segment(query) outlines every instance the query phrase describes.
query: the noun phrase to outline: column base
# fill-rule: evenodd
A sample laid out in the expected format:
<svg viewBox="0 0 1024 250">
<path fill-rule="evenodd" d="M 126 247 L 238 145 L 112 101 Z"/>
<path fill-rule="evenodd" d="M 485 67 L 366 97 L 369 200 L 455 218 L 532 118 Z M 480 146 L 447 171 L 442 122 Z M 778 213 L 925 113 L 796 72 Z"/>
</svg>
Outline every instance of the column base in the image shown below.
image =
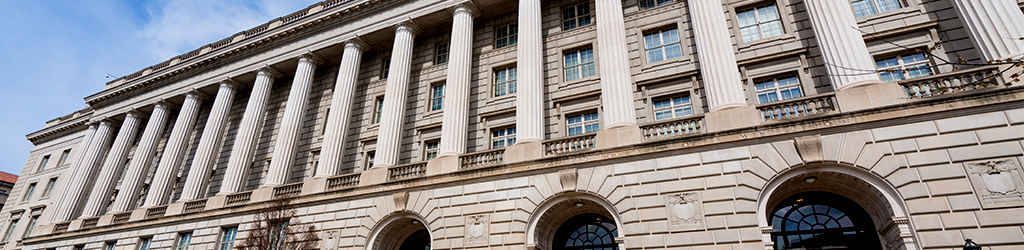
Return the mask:
<svg viewBox="0 0 1024 250">
<path fill-rule="evenodd" d="M 460 158 L 458 155 L 448 155 L 446 156 L 440 156 L 437 158 L 429 160 L 427 163 L 426 175 L 429 176 L 438 174 L 455 172 L 459 170 L 461 165 Z"/>
<path fill-rule="evenodd" d="M 147 208 L 140 208 L 131 211 L 131 215 L 130 216 L 129 221 L 137 221 L 144 220 L 147 214 L 148 210 Z"/>
<path fill-rule="evenodd" d="M 360 175 L 360 179 L 359 186 L 373 185 L 383 183 L 387 181 L 388 168 L 383 166 L 379 167 L 374 167 L 368 170 L 362 171 Z"/>
<path fill-rule="evenodd" d="M 596 148 L 599 149 L 609 148 L 627 145 L 642 143 L 643 135 L 638 124 L 631 124 L 624 126 L 620 126 L 598 131 L 595 138 L 596 142 Z"/>
<path fill-rule="evenodd" d="M 544 155 L 544 149 L 542 141 L 528 141 L 526 142 L 518 142 L 515 144 L 506 148 L 504 154 L 504 163 L 511 163 L 532 160 L 542 158 Z"/>
<path fill-rule="evenodd" d="M 761 124 L 761 113 L 753 106 L 739 106 L 737 107 L 722 109 L 706 113 L 704 117 L 706 132 L 712 132 L 723 131 L 736 128 L 757 126 Z"/>
<path fill-rule="evenodd" d="M 34 236 L 50 234 L 54 233 L 53 230 L 55 229 L 56 223 L 49 223 L 51 224 L 47 224 L 36 227 L 33 231 L 31 235 L 36 235 Z"/>
<path fill-rule="evenodd" d="M 102 226 L 104 226 L 112 224 L 113 220 L 113 214 L 103 214 L 105 215 L 101 215 L 97 224 L 97 227 Z"/>
<path fill-rule="evenodd" d="M 251 203 L 266 201 L 272 200 L 274 196 L 274 189 L 273 185 L 268 187 L 260 187 L 254 190 L 251 195 L 250 202 Z"/>
<path fill-rule="evenodd" d="M 906 90 L 901 86 L 893 82 L 878 82 L 837 90 L 835 94 L 838 105 L 840 111 L 847 112 L 867 109 L 905 103 L 908 99 Z"/>
<path fill-rule="evenodd" d="M 183 213 L 185 201 L 180 201 L 168 204 L 165 214 L 165 216 L 169 216 L 176 215 Z"/>
<path fill-rule="evenodd" d="M 323 177 L 315 177 L 312 179 L 304 182 L 302 188 L 300 195 L 305 195 L 324 192 L 327 186 L 327 179 L 329 178 Z"/>
<path fill-rule="evenodd" d="M 67 230 L 68 231 L 75 231 L 81 229 L 82 225 L 84 221 L 81 219 L 77 219 L 72 221 L 71 221 Z"/>
<path fill-rule="evenodd" d="M 226 199 L 227 195 L 225 194 L 218 194 L 207 199 L 204 210 L 209 210 L 216 209 L 224 207 L 226 203 Z"/>
</svg>

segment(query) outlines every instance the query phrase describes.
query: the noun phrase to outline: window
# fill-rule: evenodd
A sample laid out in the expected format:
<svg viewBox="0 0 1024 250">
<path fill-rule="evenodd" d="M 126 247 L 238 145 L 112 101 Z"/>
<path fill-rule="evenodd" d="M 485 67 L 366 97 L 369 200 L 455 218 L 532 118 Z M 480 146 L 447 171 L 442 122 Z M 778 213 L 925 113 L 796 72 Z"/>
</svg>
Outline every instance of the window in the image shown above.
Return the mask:
<svg viewBox="0 0 1024 250">
<path fill-rule="evenodd" d="M 650 63 L 658 62 L 664 60 L 677 58 L 682 56 L 678 32 L 676 28 L 672 28 L 651 33 L 644 36 L 645 46 L 646 46 L 647 62 Z"/>
<path fill-rule="evenodd" d="M 518 36 L 518 27 L 516 23 L 513 23 L 495 28 L 495 48 L 501 48 L 517 44 Z"/>
<path fill-rule="evenodd" d="M 443 105 L 444 91 L 444 84 L 437 84 L 431 86 L 430 97 L 429 110 L 434 111 L 442 109 Z"/>
<path fill-rule="evenodd" d="M 235 237 L 237 233 L 237 226 L 232 228 L 225 228 L 223 229 L 219 244 L 219 250 L 229 250 L 234 249 L 234 245 Z"/>
<path fill-rule="evenodd" d="M 116 241 L 112 242 L 105 242 L 104 245 L 104 250 L 114 250 L 116 245 Z"/>
<path fill-rule="evenodd" d="M 18 219 L 12 219 L 9 223 L 8 227 L 4 235 L 3 241 L 6 242 L 10 240 L 10 238 L 13 234 L 18 222 Z M 20 215 L 18 216 L 14 216 L 12 215 L 13 218 L 20 217 Z"/>
<path fill-rule="evenodd" d="M 655 120 L 658 121 L 666 120 L 683 117 L 691 116 L 693 113 L 690 98 L 689 96 L 678 96 L 669 98 L 655 99 L 654 102 L 654 106 Z"/>
<path fill-rule="evenodd" d="M 28 201 L 31 197 L 33 193 L 36 186 L 36 183 L 31 183 L 26 189 L 26 190 L 22 198 L 22 201 Z"/>
<path fill-rule="evenodd" d="M 444 43 L 440 43 L 436 46 L 435 55 L 435 65 L 443 64 L 448 62 L 449 56 L 450 43 L 448 42 L 442 42 Z"/>
<path fill-rule="evenodd" d="M 641 10 L 644 10 L 668 4 L 673 2 L 670 0 L 640 0 L 640 2 L 639 2 Z"/>
<path fill-rule="evenodd" d="M 780 16 L 776 7 L 773 3 L 769 5 L 757 7 L 740 11 L 736 14 L 740 28 L 740 32 L 744 42 L 748 42 L 758 40 L 764 38 L 782 35 L 783 33 Z"/>
<path fill-rule="evenodd" d="M 589 113 L 566 117 L 567 125 L 568 136 L 570 136 L 588 133 L 595 132 L 599 130 L 599 121 L 597 112 L 592 112 L 594 113 Z"/>
<path fill-rule="evenodd" d="M 152 242 L 152 238 L 150 237 L 146 237 L 148 238 L 140 238 L 139 241 L 138 250 L 149 250 Z"/>
<path fill-rule="evenodd" d="M 188 250 L 188 245 L 189 247 L 192 236 L 192 233 L 182 233 L 178 235 L 178 240 L 174 250 Z"/>
<path fill-rule="evenodd" d="M 873 15 L 879 13 L 886 12 L 902 8 L 902 4 L 900 0 L 852 0 L 851 3 L 854 11 L 857 17 L 863 17 Z"/>
<path fill-rule="evenodd" d="M 591 18 L 591 14 L 590 10 L 589 3 L 584 3 L 577 5 L 562 9 L 562 20 L 563 24 L 562 29 L 563 31 L 572 29 L 588 25 L 592 22 Z"/>
<path fill-rule="evenodd" d="M 593 48 L 588 48 L 564 54 L 565 76 L 565 80 L 568 81 L 590 77 L 595 75 L 596 73 L 594 62 Z"/>
<path fill-rule="evenodd" d="M 47 156 L 43 156 L 37 169 L 37 171 L 41 171 L 45 170 L 45 168 L 50 158 L 50 155 L 45 155 Z"/>
<path fill-rule="evenodd" d="M 327 129 L 328 122 L 330 111 L 330 107 L 329 109 L 328 107 L 324 113 L 323 125 L 322 123 L 321 129 L 319 134 L 322 136 L 324 135 Z"/>
<path fill-rule="evenodd" d="M 389 54 L 388 57 L 384 58 L 382 62 L 381 77 L 379 78 L 384 79 L 388 78 L 390 65 L 391 61 L 390 56 Z"/>
<path fill-rule="evenodd" d="M 36 225 L 38 221 L 39 215 L 35 215 L 31 217 L 29 223 L 24 232 L 22 238 L 26 238 L 30 236 L 32 231 Z"/>
<path fill-rule="evenodd" d="M 85 249 L 85 245 L 77 245 L 72 249 L 77 250 L 83 250 Z"/>
<path fill-rule="evenodd" d="M 429 141 L 424 143 L 424 149 L 425 147 L 424 155 L 424 159 L 427 160 L 436 159 L 439 151 L 439 140 L 432 140 L 434 141 Z"/>
<path fill-rule="evenodd" d="M 495 71 L 494 76 L 493 96 L 495 97 L 507 95 L 516 93 L 517 68 L 514 67 L 504 69 Z"/>
<path fill-rule="evenodd" d="M 374 118 L 374 122 L 375 124 L 380 122 L 382 114 L 382 110 L 384 99 L 383 95 L 375 99 Z"/>
<path fill-rule="evenodd" d="M 53 189 L 57 180 L 57 178 L 51 178 L 47 183 L 47 184 L 42 195 L 42 197 L 49 197 L 52 192 Z"/>
<path fill-rule="evenodd" d="M 67 159 L 69 156 L 71 149 L 67 149 L 62 152 L 58 162 L 57 165 L 58 166 L 64 165 L 65 164 Z"/>
<path fill-rule="evenodd" d="M 370 152 L 366 152 L 366 155 L 364 165 L 364 170 L 368 170 L 368 169 L 372 168 L 375 160 L 375 151 L 368 151 Z"/>
<path fill-rule="evenodd" d="M 317 151 L 310 151 L 309 161 L 308 166 L 306 170 L 306 180 L 311 179 L 316 175 L 317 169 L 319 164 L 321 151 L 319 150 L 315 150 Z"/>
<path fill-rule="evenodd" d="M 882 81 L 888 82 L 897 81 L 913 78 L 932 75 L 933 73 L 930 67 L 929 62 L 923 53 L 912 53 L 914 54 L 909 54 L 884 58 L 876 60 L 876 66 L 879 71 L 879 75 Z"/>
<path fill-rule="evenodd" d="M 493 130 L 491 132 L 492 149 L 496 149 L 505 147 L 513 145 L 516 141 L 516 130 L 515 126 L 510 128 L 505 128 Z"/>
<path fill-rule="evenodd" d="M 799 82 L 795 76 L 789 76 L 787 77 L 783 77 L 765 80 L 755 83 L 755 87 L 759 105 L 760 104 L 801 97 L 802 97 L 802 92 L 799 85 Z"/>
</svg>

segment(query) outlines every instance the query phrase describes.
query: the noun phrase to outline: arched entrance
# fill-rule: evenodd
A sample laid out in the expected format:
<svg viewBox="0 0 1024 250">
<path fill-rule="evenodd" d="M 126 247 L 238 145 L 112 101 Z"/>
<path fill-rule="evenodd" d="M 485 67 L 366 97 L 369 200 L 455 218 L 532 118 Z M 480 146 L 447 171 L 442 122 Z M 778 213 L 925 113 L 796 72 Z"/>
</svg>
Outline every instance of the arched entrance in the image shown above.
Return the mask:
<svg viewBox="0 0 1024 250">
<path fill-rule="evenodd" d="M 388 216 L 377 224 L 371 232 L 366 249 L 381 250 L 429 250 L 431 243 L 430 230 L 424 224 L 424 220 L 420 217 L 414 214 L 408 213 L 397 213 Z"/>
<path fill-rule="evenodd" d="M 813 191 L 796 194 L 785 199 L 774 208 L 769 220 L 773 230 L 771 234 L 775 250 L 792 249 L 851 249 L 878 250 L 882 249 L 870 218 L 865 210 L 854 202 L 842 196 L 827 192 Z"/>
<path fill-rule="evenodd" d="M 602 198 L 588 193 L 576 192 L 567 192 L 549 198 L 538 206 L 531 215 L 527 228 L 527 248 L 551 250 L 566 249 L 597 249 L 608 250 L 619 249 L 621 238 L 617 238 L 620 234 L 621 222 L 614 206 Z"/>
<path fill-rule="evenodd" d="M 588 213 L 574 216 L 563 223 L 556 232 L 552 246 L 553 250 L 615 250 L 619 248 L 614 239 L 618 234 L 616 225 L 608 218 L 598 214 Z"/>
</svg>

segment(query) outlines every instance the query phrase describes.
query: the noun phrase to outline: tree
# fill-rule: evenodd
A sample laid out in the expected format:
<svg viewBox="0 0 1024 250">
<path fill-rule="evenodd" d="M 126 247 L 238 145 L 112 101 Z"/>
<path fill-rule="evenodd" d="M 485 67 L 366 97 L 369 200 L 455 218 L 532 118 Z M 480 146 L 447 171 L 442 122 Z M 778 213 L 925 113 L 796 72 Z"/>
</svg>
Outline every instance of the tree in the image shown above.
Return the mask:
<svg viewBox="0 0 1024 250">
<path fill-rule="evenodd" d="M 296 211 L 290 204 L 291 197 L 284 196 L 276 198 L 257 211 L 248 235 L 237 248 L 241 250 L 296 250 L 315 249 L 317 241 L 320 241 L 315 232 L 315 226 L 311 225 L 302 225 L 300 221 L 296 218 Z"/>
</svg>

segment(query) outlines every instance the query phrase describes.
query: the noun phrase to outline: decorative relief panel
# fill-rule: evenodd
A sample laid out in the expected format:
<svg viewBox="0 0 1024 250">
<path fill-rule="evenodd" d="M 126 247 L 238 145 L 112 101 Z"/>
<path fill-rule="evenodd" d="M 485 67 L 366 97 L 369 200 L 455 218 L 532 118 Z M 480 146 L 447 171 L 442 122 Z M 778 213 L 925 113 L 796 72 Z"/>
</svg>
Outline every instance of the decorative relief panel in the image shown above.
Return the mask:
<svg viewBox="0 0 1024 250">
<path fill-rule="evenodd" d="M 321 249 L 326 250 L 337 250 L 339 246 L 340 230 L 329 230 L 327 231 L 323 231 L 321 237 Z"/>
<path fill-rule="evenodd" d="M 1024 205 L 1024 182 L 1019 164 L 1012 158 L 999 159 L 984 161 L 970 162 L 966 163 L 966 166 L 970 181 L 984 208 L 992 208 Z"/>
<path fill-rule="evenodd" d="M 466 238 L 465 246 L 479 246 L 488 244 L 489 234 L 489 216 L 486 214 L 481 214 L 479 215 L 471 215 L 466 217 L 466 233 L 465 240 Z"/>
<path fill-rule="evenodd" d="M 703 229 L 705 227 L 704 222 L 704 215 L 702 209 L 702 201 L 699 192 L 690 192 L 686 193 L 670 194 L 665 196 L 666 204 L 666 209 L 670 227 L 675 230 Z"/>
</svg>

